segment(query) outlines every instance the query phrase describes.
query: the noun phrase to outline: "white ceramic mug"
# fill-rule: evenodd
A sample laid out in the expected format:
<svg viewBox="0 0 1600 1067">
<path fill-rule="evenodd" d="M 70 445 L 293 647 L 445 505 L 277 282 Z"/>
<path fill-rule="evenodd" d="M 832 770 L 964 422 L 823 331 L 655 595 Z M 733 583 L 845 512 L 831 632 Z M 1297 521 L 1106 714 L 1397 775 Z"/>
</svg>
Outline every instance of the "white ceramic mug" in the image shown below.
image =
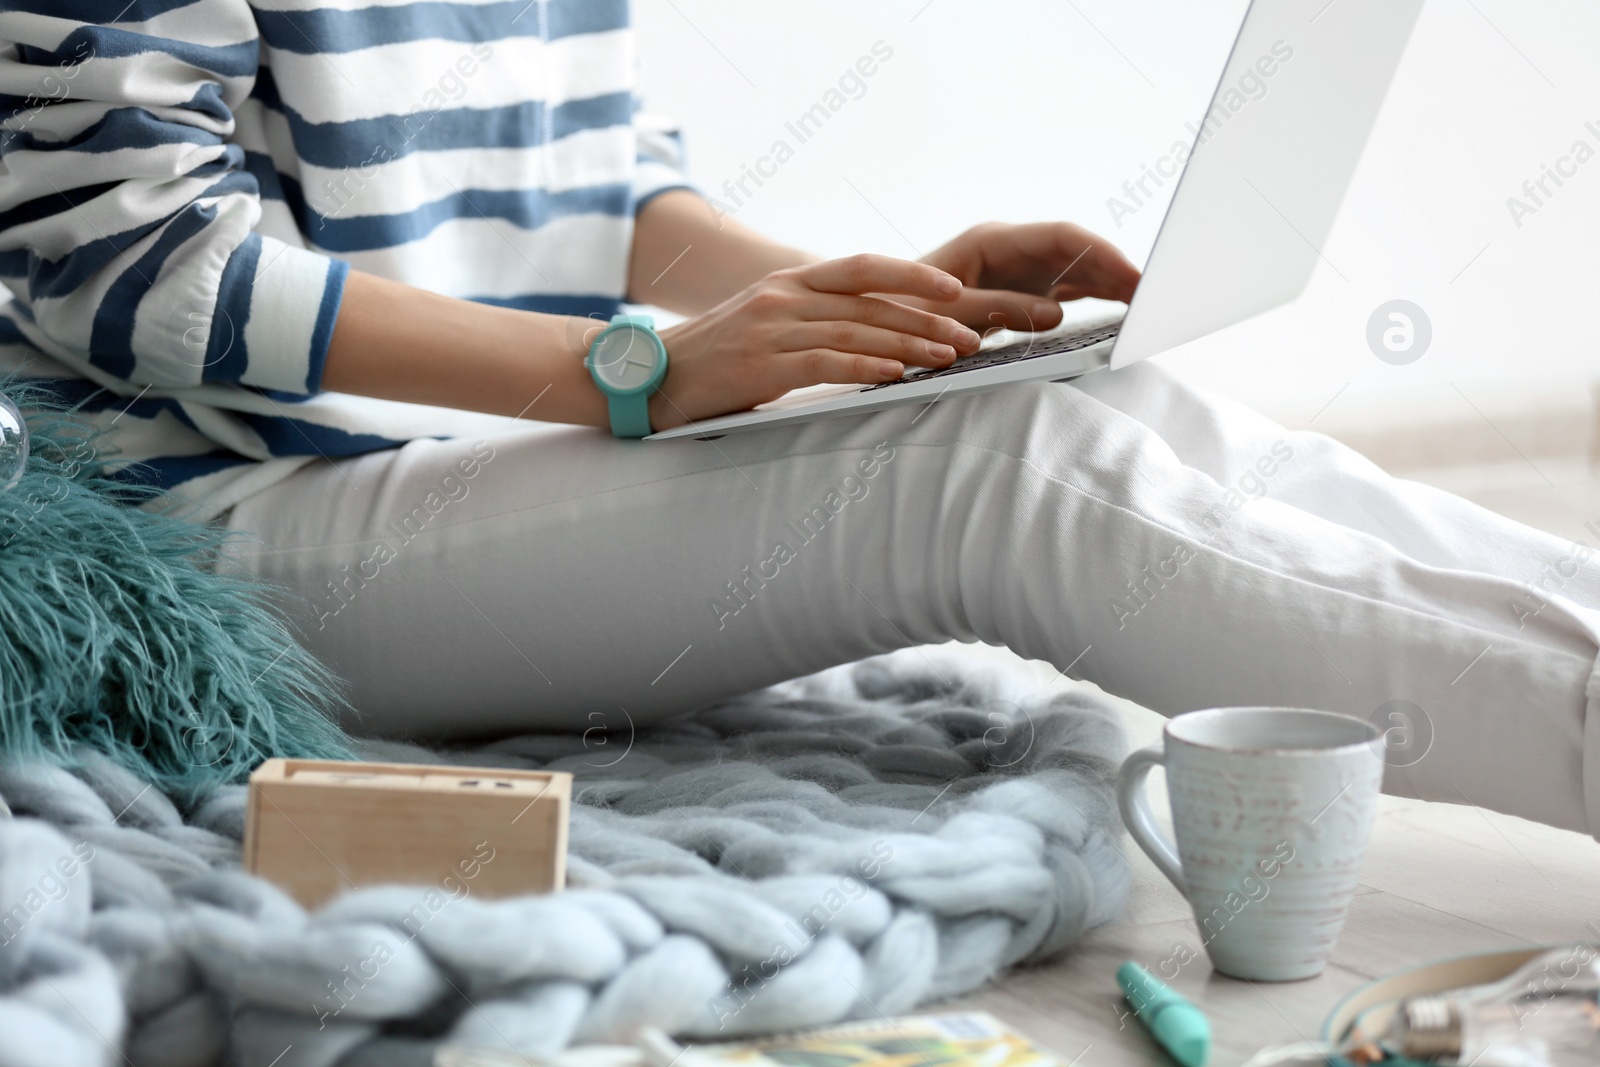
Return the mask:
<svg viewBox="0 0 1600 1067">
<path fill-rule="evenodd" d="M 1343 926 L 1369 839 L 1384 770 L 1381 731 L 1364 720 L 1328 712 L 1277 708 L 1222 708 L 1182 714 L 1165 725 L 1164 744 L 1137 751 L 1124 762 L 1118 780 L 1119 806 L 1131 836 L 1191 903 L 1204 945 L 1217 972 L 1239 978 L 1277 982 L 1312 977 L 1323 971 Z M 1157 829 L 1143 784 L 1156 765 L 1165 766 L 1177 847 Z"/>
</svg>

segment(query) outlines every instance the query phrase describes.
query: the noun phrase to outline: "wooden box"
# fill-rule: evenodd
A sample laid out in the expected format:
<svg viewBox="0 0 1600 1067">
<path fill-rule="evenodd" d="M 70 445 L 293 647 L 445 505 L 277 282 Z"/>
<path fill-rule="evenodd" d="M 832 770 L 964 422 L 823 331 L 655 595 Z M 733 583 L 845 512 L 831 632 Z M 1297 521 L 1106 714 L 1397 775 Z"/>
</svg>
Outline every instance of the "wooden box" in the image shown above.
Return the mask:
<svg viewBox="0 0 1600 1067">
<path fill-rule="evenodd" d="M 244 850 L 245 869 L 278 885 L 309 909 L 351 889 L 394 883 L 434 886 L 453 898 L 469 893 L 487 898 L 555 891 L 564 885 L 571 786 L 571 774 L 451 766 L 271 759 L 252 772 L 249 781 Z"/>
</svg>

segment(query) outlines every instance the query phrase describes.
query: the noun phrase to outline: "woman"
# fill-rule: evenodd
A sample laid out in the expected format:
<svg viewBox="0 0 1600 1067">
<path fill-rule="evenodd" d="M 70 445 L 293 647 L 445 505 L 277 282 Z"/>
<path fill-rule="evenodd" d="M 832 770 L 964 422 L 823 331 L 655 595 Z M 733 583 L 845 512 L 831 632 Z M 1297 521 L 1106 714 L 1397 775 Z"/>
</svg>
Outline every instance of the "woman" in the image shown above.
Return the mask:
<svg viewBox="0 0 1600 1067">
<path fill-rule="evenodd" d="M 15 295 L 0 331 L 10 365 L 81 401 L 175 509 L 253 536 L 231 565 L 287 587 L 310 645 L 351 683 L 363 730 L 431 738 L 646 722 L 735 693 L 891 648 L 953 638 L 1001 643 L 1164 712 L 1241 702 L 1320 706 L 1383 719 L 1398 699 L 1433 737 L 1426 756 L 1389 774 L 1391 790 L 1477 804 L 1592 833 L 1600 827 L 1596 660 L 1600 590 L 1586 553 L 1428 488 L 1396 481 L 1326 438 L 1289 432 L 1145 367 L 702 442 L 639 445 L 609 435 L 608 403 L 583 358 L 624 297 L 689 316 L 660 335 L 671 362 L 647 409 L 655 429 L 746 407 L 814 382 L 876 382 L 974 350 L 984 327 L 1051 327 L 1062 299 L 1131 296 L 1138 273 L 1108 245 L 1070 224 L 975 227 L 917 263 L 870 255 L 826 262 L 766 240 L 708 208 L 675 170 L 675 139 L 634 112 L 632 39 L 624 0 L 363 4 L 350 0 L 133 0 L 112 24 L 95 20 L 89 0 L 0 2 L 0 86 L 7 111 L 0 276 Z M 439 407 L 488 413 L 527 424 L 441 439 L 457 422 Z"/>
</svg>

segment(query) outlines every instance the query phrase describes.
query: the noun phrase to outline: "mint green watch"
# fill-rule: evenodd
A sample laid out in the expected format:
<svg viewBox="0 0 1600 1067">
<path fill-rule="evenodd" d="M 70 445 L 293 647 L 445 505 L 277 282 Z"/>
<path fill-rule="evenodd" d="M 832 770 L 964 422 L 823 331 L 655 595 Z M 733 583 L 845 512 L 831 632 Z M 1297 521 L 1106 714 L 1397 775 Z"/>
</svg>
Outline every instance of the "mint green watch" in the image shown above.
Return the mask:
<svg viewBox="0 0 1600 1067">
<path fill-rule="evenodd" d="M 619 314 L 612 319 L 591 344 L 585 363 L 597 385 L 608 398 L 610 421 L 613 434 L 619 438 L 641 438 L 652 433 L 648 407 L 649 398 L 656 392 L 667 372 L 668 358 L 666 348 L 655 330 L 652 316 Z"/>
</svg>

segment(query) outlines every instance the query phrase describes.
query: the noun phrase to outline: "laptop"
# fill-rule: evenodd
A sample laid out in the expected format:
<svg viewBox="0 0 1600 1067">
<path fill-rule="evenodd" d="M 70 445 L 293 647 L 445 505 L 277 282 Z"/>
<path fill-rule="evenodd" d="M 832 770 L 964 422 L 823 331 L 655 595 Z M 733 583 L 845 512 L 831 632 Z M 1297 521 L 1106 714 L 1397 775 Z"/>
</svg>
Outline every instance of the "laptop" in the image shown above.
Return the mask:
<svg viewBox="0 0 1600 1067">
<path fill-rule="evenodd" d="M 937 399 L 1019 382 L 1068 380 L 1108 367 L 1121 368 L 1285 304 L 1300 295 L 1312 274 L 1422 6 L 1422 0 L 1252 0 L 1205 115 L 1115 196 L 1131 211 L 1162 194 L 1164 184 L 1177 183 L 1135 295 L 1125 313 L 1066 324 L 1049 332 L 988 338 L 978 352 L 942 369 L 910 368 L 901 378 L 882 384 L 814 386 L 747 411 L 703 420 L 651 435 L 646 440 L 705 437 Z"/>
</svg>

